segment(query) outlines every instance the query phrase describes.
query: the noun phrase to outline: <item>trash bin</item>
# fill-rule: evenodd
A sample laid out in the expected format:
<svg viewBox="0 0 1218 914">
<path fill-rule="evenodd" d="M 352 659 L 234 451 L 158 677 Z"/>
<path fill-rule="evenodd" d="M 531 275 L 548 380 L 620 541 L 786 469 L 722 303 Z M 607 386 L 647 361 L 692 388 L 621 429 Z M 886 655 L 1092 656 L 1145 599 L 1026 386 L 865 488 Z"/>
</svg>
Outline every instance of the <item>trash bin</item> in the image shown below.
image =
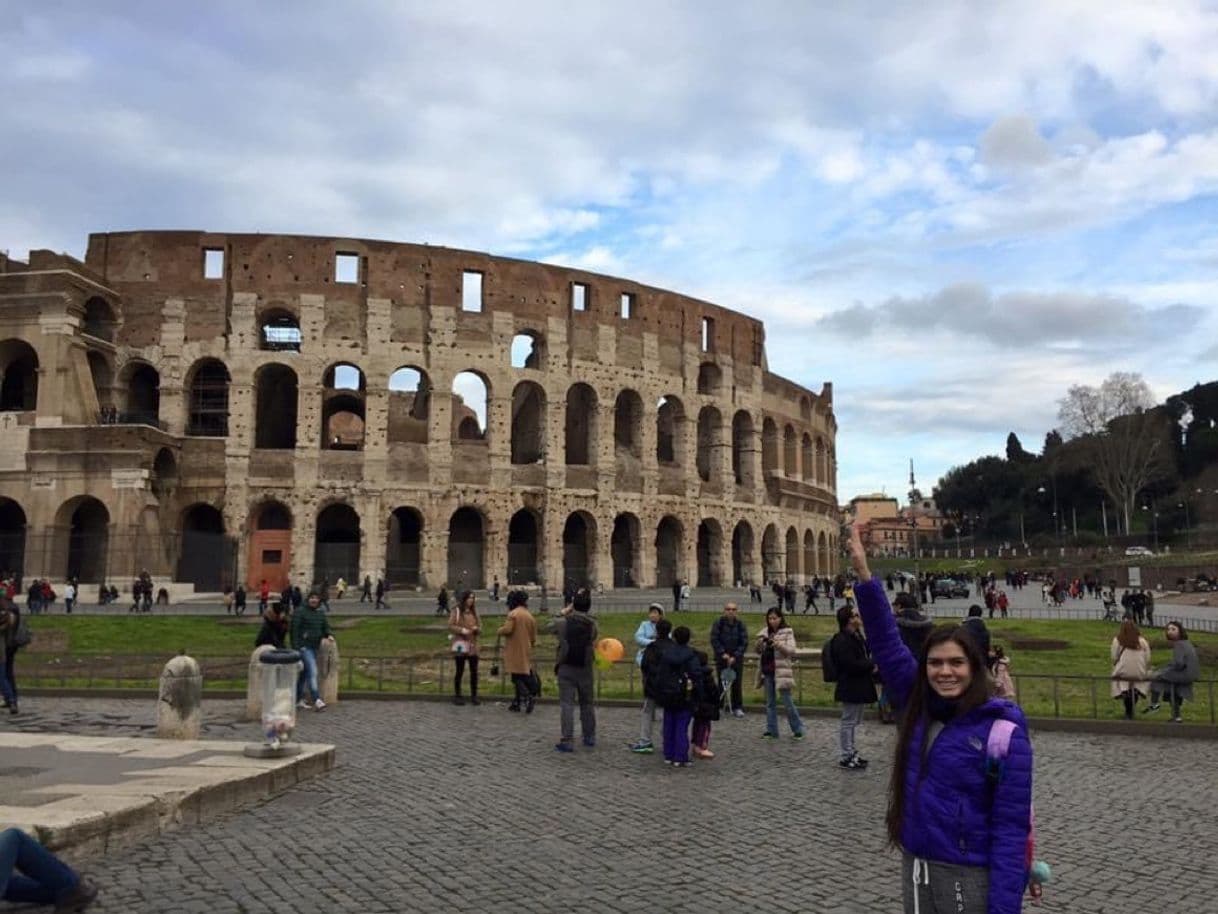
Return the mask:
<svg viewBox="0 0 1218 914">
<path fill-rule="evenodd" d="M 298 676 L 302 666 L 300 654 L 293 650 L 277 649 L 264 652 L 259 658 L 259 662 L 265 665 L 262 680 L 262 725 L 268 749 L 278 749 L 289 741 L 296 725 L 296 692 Z"/>
</svg>

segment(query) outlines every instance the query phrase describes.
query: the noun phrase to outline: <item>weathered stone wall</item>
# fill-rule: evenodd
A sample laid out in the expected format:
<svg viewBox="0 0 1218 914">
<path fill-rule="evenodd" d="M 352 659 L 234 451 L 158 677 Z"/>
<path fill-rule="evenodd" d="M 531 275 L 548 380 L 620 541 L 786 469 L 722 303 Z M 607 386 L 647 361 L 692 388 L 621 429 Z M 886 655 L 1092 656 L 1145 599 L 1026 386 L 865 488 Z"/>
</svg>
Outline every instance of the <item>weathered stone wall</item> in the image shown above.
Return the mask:
<svg viewBox="0 0 1218 914">
<path fill-rule="evenodd" d="M 36 275 L 7 260 L 0 278 L 0 364 L 6 339 L 25 341 L 37 352 L 39 385 L 35 430 L 22 466 L 0 471 L 0 494 L 20 504 L 31 532 L 72 525 L 73 499 L 95 498 L 104 506 L 112 529 L 180 529 L 185 514 L 200 503 L 222 510 L 224 530 L 238 538 L 237 575 L 255 581 L 264 553 L 282 551 L 295 581 L 327 576 L 315 563 L 378 577 L 404 554 L 387 541 L 406 507 L 422 526 L 406 584 L 488 584 L 524 554 L 533 579 L 556 587 L 573 573 L 594 582 L 666 583 L 674 575 L 706 583 L 830 572 L 837 552 L 835 422 L 829 383 L 818 394 L 766 371 L 762 323 L 713 304 L 616 278 L 467 251 L 353 239 L 176 232 L 129 232 L 91 235 L 85 264 L 35 251 L 54 270 Z M 450 570 L 450 520 L 462 506 L 475 509 L 483 530 L 464 579 Z M 228 376 L 223 428 L 207 427 L 196 380 L 209 363 Z M 357 516 L 354 535 L 316 549 L 319 515 L 332 505 L 348 505 Z M 475 372 L 488 388 L 484 428 L 452 390 L 460 372 Z M 141 364 L 156 370 L 158 404 L 153 420 L 124 408 L 144 402 L 129 381 Z M 265 348 L 264 327 L 275 318 L 300 328 L 299 352 Z M 28 549 L 26 573 L 64 576 L 62 548 Z M 263 509 L 276 502 L 291 515 L 290 531 L 257 530 Z M 530 511 L 536 539 L 532 553 L 511 537 L 513 515 Z M 531 334 L 539 354 L 527 367 L 511 367 L 512 341 Z M 425 379 L 421 392 L 389 391 L 390 377 L 407 366 Z M 481 276 L 481 311 L 462 310 L 466 272 Z M 116 427 L 157 420 L 162 431 L 111 442 Z M 353 391 L 326 387 L 342 364 L 359 369 Z M 661 399 L 674 400 L 672 427 L 656 428 Z M 353 255 L 354 272 L 342 276 L 335 267 L 341 255 Z M 204 278 L 208 253 L 224 265 L 215 278 Z M 81 426 L 71 437 L 47 438 L 56 425 Z M 275 446 L 255 446 L 277 422 Z M 584 311 L 571 307 L 577 285 L 583 291 Z M 656 544 L 662 524 L 676 542 Z M 141 558 L 123 555 L 121 575 Z"/>
</svg>

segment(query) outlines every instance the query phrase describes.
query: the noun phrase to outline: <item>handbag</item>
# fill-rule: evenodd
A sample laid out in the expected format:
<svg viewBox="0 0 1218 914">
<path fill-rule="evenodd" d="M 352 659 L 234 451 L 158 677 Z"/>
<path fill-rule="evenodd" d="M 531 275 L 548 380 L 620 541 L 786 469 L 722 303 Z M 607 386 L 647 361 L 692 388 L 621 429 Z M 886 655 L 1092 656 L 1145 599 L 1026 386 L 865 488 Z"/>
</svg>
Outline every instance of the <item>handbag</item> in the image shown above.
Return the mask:
<svg viewBox="0 0 1218 914">
<path fill-rule="evenodd" d="M 469 654 L 471 650 L 471 642 L 465 638 L 454 636 L 451 643 L 450 648 L 454 655 L 465 656 Z"/>
<path fill-rule="evenodd" d="M 534 697 L 540 696 L 542 691 L 542 683 L 539 675 L 535 668 L 530 670 L 527 684 L 530 694 Z"/>
</svg>

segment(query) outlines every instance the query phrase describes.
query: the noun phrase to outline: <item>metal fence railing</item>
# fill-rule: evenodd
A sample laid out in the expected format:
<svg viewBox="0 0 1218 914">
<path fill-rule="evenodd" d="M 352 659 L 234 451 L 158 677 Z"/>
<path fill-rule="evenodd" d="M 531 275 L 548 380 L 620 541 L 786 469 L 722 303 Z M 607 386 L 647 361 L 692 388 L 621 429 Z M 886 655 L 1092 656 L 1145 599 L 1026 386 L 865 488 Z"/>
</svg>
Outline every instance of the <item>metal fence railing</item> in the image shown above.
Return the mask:
<svg viewBox="0 0 1218 914">
<path fill-rule="evenodd" d="M 155 691 L 166 655 L 79 655 L 46 659 L 36 656 L 22 657 L 17 671 L 20 688 L 81 689 Z M 454 662 L 448 653 L 402 656 L 341 656 L 339 672 L 340 694 L 417 695 L 446 695 L 451 691 Z M 1123 716 L 1123 703 L 1111 697 L 1111 677 L 1064 674 L 1012 674 L 1020 704 L 1029 716 L 1059 719 L 1117 719 Z M 631 658 L 594 671 L 596 699 L 642 700 L 642 682 L 638 668 Z M 245 690 L 249 657 L 195 655 L 203 672 L 205 690 Z M 824 683 L 818 660 L 802 658 L 794 663 L 796 703 L 805 707 L 834 707 L 833 683 Z M 1193 683 L 1193 699 L 1184 703 L 1183 716 L 1187 722 L 1218 724 L 1218 704 L 1214 701 L 1218 679 L 1204 679 Z M 481 694 L 488 696 L 510 696 L 513 688 L 509 677 L 503 671 L 490 675 L 497 658 L 488 652 L 481 659 Z M 757 667 L 756 658 L 746 658 L 743 674 L 745 704 L 756 707 L 765 703 L 760 690 L 754 687 Z M 543 693 L 553 698 L 557 691 L 546 659 L 536 664 L 543 681 Z M 1160 720 L 1169 717 L 1165 709 Z"/>
</svg>

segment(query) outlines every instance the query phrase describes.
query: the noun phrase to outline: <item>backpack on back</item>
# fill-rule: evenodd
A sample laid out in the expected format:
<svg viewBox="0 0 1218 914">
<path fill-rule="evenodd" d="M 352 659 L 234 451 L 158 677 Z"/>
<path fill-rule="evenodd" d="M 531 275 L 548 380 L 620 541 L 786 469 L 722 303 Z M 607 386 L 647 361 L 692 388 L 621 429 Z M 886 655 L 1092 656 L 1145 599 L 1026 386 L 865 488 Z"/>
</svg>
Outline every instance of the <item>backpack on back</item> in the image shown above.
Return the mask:
<svg viewBox="0 0 1218 914">
<path fill-rule="evenodd" d="M 670 710 L 679 709 L 686 706 L 688 699 L 688 683 L 684 669 L 669 662 L 665 652 L 656 658 L 653 667 L 649 669 L 651 681 L 651 690 L 653 699 L 659 707 Z"/>
<path fill-rule="evenodd" d="M 835 659 L 833 655 L 832 647 L 836 634 L 824 642 L 821 652 L 821 660 L 823 679 L 824 682 L 833 683 L 837 682 L 839 678 L 839 673 Z"/>
<path fill-rule="evenodd" d="M 1005 761 L 1009 754 L 1011 739 L 1017 726 L 1009 720 L 1000 719 L 993 722 L 987 738 L 986 749 L 986 775 L 992 788 L 996 788 L 1004 773 Z M 1051 870 L 1047 863 L 1035 859 L 1035 810 L 1031 807 L 1029 817 L 1029 827 L 1024 864 L 1028 872 L 1028 890 L 1037 904 L 1043 895 L 1043 885 L 1051 880 Z"/>
<path fill-rule="evenodd" d="M 567 649 L 563 663 L 568 666 L 581 668 L 586 666 L 589 649 L 591 645 L 593 625 L 584 613 L 574 612 L 566 617 L 565 637 Z"/>
</svg>

